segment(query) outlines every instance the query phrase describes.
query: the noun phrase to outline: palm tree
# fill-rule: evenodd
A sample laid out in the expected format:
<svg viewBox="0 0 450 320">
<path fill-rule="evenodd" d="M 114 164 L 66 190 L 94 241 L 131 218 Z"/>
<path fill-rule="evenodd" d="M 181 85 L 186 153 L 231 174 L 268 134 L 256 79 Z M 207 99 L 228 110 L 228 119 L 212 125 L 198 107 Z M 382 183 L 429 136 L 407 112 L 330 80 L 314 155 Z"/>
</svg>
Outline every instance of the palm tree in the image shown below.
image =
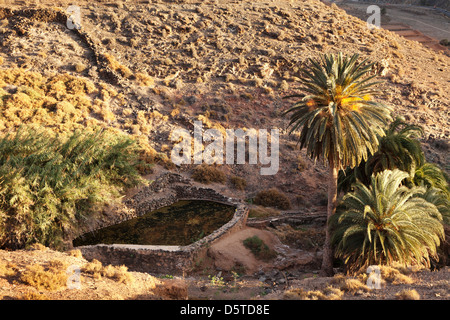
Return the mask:
<svg viewBox="0 0 450 320">
<path fill-rule="evenodd" d="M 342 207 L 331 220 L 331 224 L 334 231 L 332 241 L 336 246 L 336 256 L 342 258 L 352 268 L 358 269 L 373 264 L 388 264 L 394 261 L 407 264 L 413 262 L 429 264 L 429 257 L 436 257 L 437 249 L 440 243 L 440 239 L 444 239 L 444 232 L 442 222 L 442 216 L 437 207 L 423 198 L 426 192 L 426 188 L 415 186 L 411 188 L 402 185 L 402 181 L 408 177 L 408 173 L 396 169 L 392 171 L 388 170 L 372 175 L 369 187 L 360 182 L 354 183 L 354 192 L 348 193 L 343 197 Z"/>
<path fill-rule="evenodd" d="M 358 180 L 368 185 L 372 174 L 388 169 L 392 170 L 396 168 L 408 172 L 414 178 L 416 170 L 424 165 L 425 161 L 425 157 L 418 139 L 423 133 L 423 129 L 419 126 L 407 124 L 403 118 L 397 117 L 389 126 L 385 131 L 383 136 L 378 138 L 380 142 L 377 150 L 374 154 L 370 155 L 367 161 L 362 161 L 359 166 L 352 168 L 348 168 L 339 172 L 338 185 L 338 190 L 346 192 L 350 191 L 352 184 Z"/>
<path fill-rule="evenodd" d="M 367 64 L 365 60 L 359 63 L 357 54 L 350 57 L 344 57 L 340 52 L 337 56 L 333 54 L 323 55 L 317 59 L 309 59 L 310 65 L 303 70 L 302 89 L 307 95 L 294 95 L 289 97 L 303 97 L 284 113 L 291 114 L 289 126 L 291 133 L 299 129 L 300 133 L 299 140 L 300 148 L 306 148 L 308 155 L 315 160 L 321 160 L 329 166 L 329 175 L 327 215 L 328 219 L 335 213 L 337 200 L 337 185 L 338 171 L 343 168 L 358 166 L 362 160 L 367 160 L 368 155 L 376 152 L 379 141 L 378 137 L 384 135 L 383 129 L 391 118 L 389 108 L 372 100 L 372 95 L 378 93 L 374 88 L 375 82 L 370 82 L 376 75 L 368 76 L 373 64 Z M 329 229 L 327 226 L 322 265 L 322 275 L 332 276 L 333 272 L 333 254 L 331 246 Z"/>
<path fill-rule="evenodd" d="M 445 193 L 450 195 L 450 191 L 446 176 L 444 172 L 435 164 L 426 162 L 416 169 L 412 180 L 415 185 L 423 185 L 428 188 L 436 188 Z"/>
<path fill-rule="evenodd" d="M 389 129 L 385 130 L 385 135 L 381 138 L 378 150 L 367 162 L 365 169 L 365 173 L 369 176 L 373 173 L 381 172 L 386 169 L 392 170 L 396 168 L 408 172 L 412 176 L 414 176 L 415 169 L 423 164 L 425 160 L 424 154 L 421 148 L 421 144 L 418 138 L 423 135 L 423 129 L 419 126 L 407 124 L 403 118 L 398 117 L 389 125 Z"/>
</svg>

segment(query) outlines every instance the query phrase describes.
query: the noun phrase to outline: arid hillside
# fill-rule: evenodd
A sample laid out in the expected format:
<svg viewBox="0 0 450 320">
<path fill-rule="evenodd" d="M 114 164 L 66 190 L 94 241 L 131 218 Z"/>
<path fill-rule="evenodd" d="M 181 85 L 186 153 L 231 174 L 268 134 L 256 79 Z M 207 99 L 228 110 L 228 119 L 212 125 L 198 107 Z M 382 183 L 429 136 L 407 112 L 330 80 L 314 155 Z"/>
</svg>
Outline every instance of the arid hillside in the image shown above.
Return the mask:
<svg viewBox="0 0 450 320">
<path fill-rule="evenodd" d="M 369 29 L 365 21 L 350 15 L 334 4 L 329 5 L 317 0 L 268 0 L 248 1 L 224 0 L 78 1 L 81 29 L 68 29 L 67 24 L 69 1 L 22 1 L 0 0 L 0 129 L 3 133 L 25 124 L 40 125 L 59 134 L 96 126 L 105 127 L 130 134 L 146 147 L 148 157 L 157 164 L 153 174 L 170 169 L 191 178 L 196 164 L 175 166 L 169 159 L 174 143 L 170 137 L 175 128 L 185 128 L 193 132 L 195 119 L 203 122 L 203 128 L 232 129 L 280 129 L 280 160 L 278 174 L 265 176 L 260 175 L 261 165 L 222 165 L 218 167 L 228 177 L 222 182 L 208 185 L 223 193 L 244 200 L 253 198 L 257 192 L 275 187 L 289 198 L 290 210 L 299 213 L 325 213 L 327 172 L 322 164 L 312 162 L 303 150 L 299 152 L 295 134 L 289 135 L 287 131 L 288 119 L 281 114 L 294 102 L 283 97 L 296 93 L 301 70 L 311 57 L 324 53 L 360 54 L 361 58 L 374 62 L 373 72 L 378 73 L 381 95 L 374 98 L 392 106 L 395 114 L 403 116 L 409 123 L 422 126 L 425 133 L 421 140 L 427 159 L 449 172 L 450 104 L 450 58 L 447 53 L 432 50 L 384 29 Z M 128 299 L 142 294 L 141 289 L 126 294 Z M 13 291 L 8 287 L 2 294 L 11 297 Z M 5 280 L 2 286 L 13 285 Z M 100 298 L 115 298 L 108 294 Z M 11 253 L 11 264 L 16 264 Z"/>
</svg>

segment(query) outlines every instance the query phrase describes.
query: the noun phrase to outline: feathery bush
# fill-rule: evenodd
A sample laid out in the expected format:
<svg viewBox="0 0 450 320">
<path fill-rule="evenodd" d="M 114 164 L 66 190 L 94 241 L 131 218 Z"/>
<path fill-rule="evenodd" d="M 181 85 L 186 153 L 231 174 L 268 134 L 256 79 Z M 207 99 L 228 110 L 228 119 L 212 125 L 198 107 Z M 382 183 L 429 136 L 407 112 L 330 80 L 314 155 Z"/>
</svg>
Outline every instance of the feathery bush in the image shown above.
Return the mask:
<svg viewBox="0 0 450 320">
<path fill-rule="evenodd" d="M 91 214 L 106 204 L 114 201 L 124 188 L 134 186 L 143 181 L 136 168 L 140 164 L 138 148 L 132 139 L 124 135 L 114 135 L 107 131 L 98 131 L 91 133 L 76 132 L 64 140 L 39 130 L 21 128 L 15 133 L 9 133 L 0 138 L 0 247 L 21 248 L 28 244 L 38 242 L 50 246 L 57 247 L 66 232 L 83 222 Z"/>
</svg>

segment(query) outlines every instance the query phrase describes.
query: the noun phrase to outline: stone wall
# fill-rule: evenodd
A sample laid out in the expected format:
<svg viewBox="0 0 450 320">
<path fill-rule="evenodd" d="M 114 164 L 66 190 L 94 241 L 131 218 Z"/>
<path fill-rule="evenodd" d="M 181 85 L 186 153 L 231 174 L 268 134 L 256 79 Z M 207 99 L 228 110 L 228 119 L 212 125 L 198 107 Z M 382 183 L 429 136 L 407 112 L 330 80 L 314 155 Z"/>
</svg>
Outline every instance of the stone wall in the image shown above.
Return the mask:
<svg viewBox="0 0 450 320">
<path fill-rule="evenodd" d="M 126 205 L 134 209 L 138 216 L 157 209 L 174 203 L 181 200 L 206 200 L 224 203 L 236 207 L 233 218 L 227 223 L 209 235 L 192 244 L 185 246 L 168 246 L 116 244 L 110 245 L 102 244 L 77 247 L 88 260 L 96 259 L 105 264 L 120 265 L 126 265 L 131 271 L 149 272 L 159 274 L 178 274 L 187 273 L 195 267 L 195 263 L 206 256 L 207 249 L 213 243 L 222 237 L 244 227 L 248 216 L 248 208 L 241 202 L 224 196 L 209 188 L 192 186 L 189 181 L 178 174 L 166 173 L 151 184 L 141 190 L 131 198 L 125 201 Z"/>
</svg>

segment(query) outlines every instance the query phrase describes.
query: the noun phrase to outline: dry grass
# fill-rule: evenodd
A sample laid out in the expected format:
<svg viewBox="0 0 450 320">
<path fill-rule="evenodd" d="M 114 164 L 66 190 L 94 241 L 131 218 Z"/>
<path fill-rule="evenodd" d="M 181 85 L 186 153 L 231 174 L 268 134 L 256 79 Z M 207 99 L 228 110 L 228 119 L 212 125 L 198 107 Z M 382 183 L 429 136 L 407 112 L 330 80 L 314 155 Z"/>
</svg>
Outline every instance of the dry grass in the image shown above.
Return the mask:
<svg viewBox="0 0 450 320">
<path fill-rule="evenodd" d="M 0 263 L 0 277 L 8 277 L 15 276 L 17 272 L 18 269 L 16 265 L 12 263 L 8 262 L 4 263 Z"/>
<path fill-rule="evenodd" d="M 18 87 L 16 93 L 9 93 L 4 90 L 0 91 L 1 96 L 0 130 L 16 128 L 24 124 L 36 126 L 41 126 L 49 128 L 54 132 L 63 133 L 71 132 L 76 129 L 84 128 L 87 124 L 87 120 L 93 111 L 90 95 L 98 92 L 96 86 L 89 80 L 72 76 L 68 74 L 61 74 L 45 77 L 38 73 L 26 71 L 16 68 L 0 70 L 0 88 L 10 84 Z M 99 125 L 99 122 L 90 120 L 95 124 Z"/>
<path fill-rule="evenodd" d="M 178 279 L 171 279 L 170 281 L 166 281 L 156 286 L 155 290 L 153 290 L 154 294 L 163 297 L 164 299 L 177 300 L 188 300 L 188 289 L 187 284 L 184 280 Z"/>
<path fill-rule="evenodd" d="M 138 72 L 135 76 L 137 81 L 140 86 L 151 87 L 149 86 L 154 86 L 155 84 L 154 78 L 145 73 Z"/>
<path fill-rule="evenodd" d="M 90 274 L 95 279 L 101 279 L 102 277 L 106 277 L 110 279 L 114 280 L 120 283 L 130 284 L 134 282 L 135 280 L 132 274 L 128 272 L 128 268 L 124 265 L 120 266 L 113 266 L 111 265 L 103 266 L 101 262 L 95 259 L 92 260 L 92 261 L 86 264 L 82 267 L 81 271 Z"/>
<path fill-rule="evenodd" d="M 128 78 L 133 74 L 131 70 L 127 67 L 118 62 L 115 57 L 109 54 L 105 53 L 103 56 L 107 62 L 109 67 L 113 70 L 119 72 L 123 77 Z"/>
<path fill-rule="evenodd" d="M 331 286 L 327 286 L 323 291 L 317 290 L 311 291 L 307 291 L 300 288 L 290 289 L 284 292 L 283 299 L 288 300 L 341 300 L 344 294 L 342 290 L 335 288 Z"/>
<path fill-rule="evenodd" d="M 280 214 L 280 211 L 276 209 L 268 207 L 256 206 L 258 207 L 254 207 L 250 208 L 248 216 L 251 218 L 261 218 L 273 216 L 276 216 Z"/>
<path fill-rule="evenodd" d="M 33 287 L 39 290 L 44 290 L 42 289 L 53 291 L 58 290 L 65 287 L 67 282 L 67 275 L 65 271 L 52 266 L 46 269 L 42 265 L 36 264 L 27 267 L 25 271 L 20 275 L 20 281 Z"/>
<path fill-rule="evenodd" d="M 358 292 L 367 292 L 371 289 L 358 278 L 350 278 L 345 276 L 341 274 L 336 274 L 330 282 L 332 284 L 338 285 L 340 289 L 351 294 L 354 294 Z"/>
<path fill-rule="evenodd" d="M 50 300 L 46 295 L 42 293 L 38 293 L 34 291 L 28 290 L 17 298 L 19 300 Z"/>
<path fill-rule="evenodd" d="M 396 293 L 396 295 L 395 296 L 397 300 L 420 300 L 420 294 L 414 289 L 406 289 Z"/>
<path fill-rule="evenodd" d="M 400 270 L 396 268 L 389 266 L 380 266 L 381 274 L 382 279 L 387 281 L 393 284 L 410 284 L 414 283 L 414 280 L 410 277 L 400 272 Z"/>
<path fill-rule="evenodd" d="M 123 112 L 125 118 L 123 123 L 118 124 L 115 113 L 110 109 L 112 98 L 124 105 L 125 101 L 123 96 L 110 86 L 104 83 L 95 84 L 88 79 L 67 74 L 56 74 L 45 76 L 37 72 L 32 72 L 17 68 L 0 69 L 0 131 L 9 130 L 15 130 L 24 125 L 34 128 L 45 128 L 46 133 L 52 135 L 57 134 L 62 137 L 69 135 L 76 130 L 93 131 L 101 127 L 121 135 L 124 131 L 132 132 L 132 137 L 136 140 L 141 150 L 141 159 L 148 163 L 154 163 L 156 152 L 150 145 L 148 137 L 142 134 L 148 134 L 157 122 L 162 123 L 169 118 L 156 111 L 139 113 L 136 118 L 130 108 Z M 2 89 L 7 86 L 17 86 L 17 91 L 12 93 Z"/>
<path fill-rule="evenodd" d="M 195 181 L 208 184 L 213 182 L 224 183 L 226 180 L 226 176 L 224 172 L 219 169 L 215 166 L 211 165 L 201 164 L 195 168 L 192 177 Z"/>
</svg>

